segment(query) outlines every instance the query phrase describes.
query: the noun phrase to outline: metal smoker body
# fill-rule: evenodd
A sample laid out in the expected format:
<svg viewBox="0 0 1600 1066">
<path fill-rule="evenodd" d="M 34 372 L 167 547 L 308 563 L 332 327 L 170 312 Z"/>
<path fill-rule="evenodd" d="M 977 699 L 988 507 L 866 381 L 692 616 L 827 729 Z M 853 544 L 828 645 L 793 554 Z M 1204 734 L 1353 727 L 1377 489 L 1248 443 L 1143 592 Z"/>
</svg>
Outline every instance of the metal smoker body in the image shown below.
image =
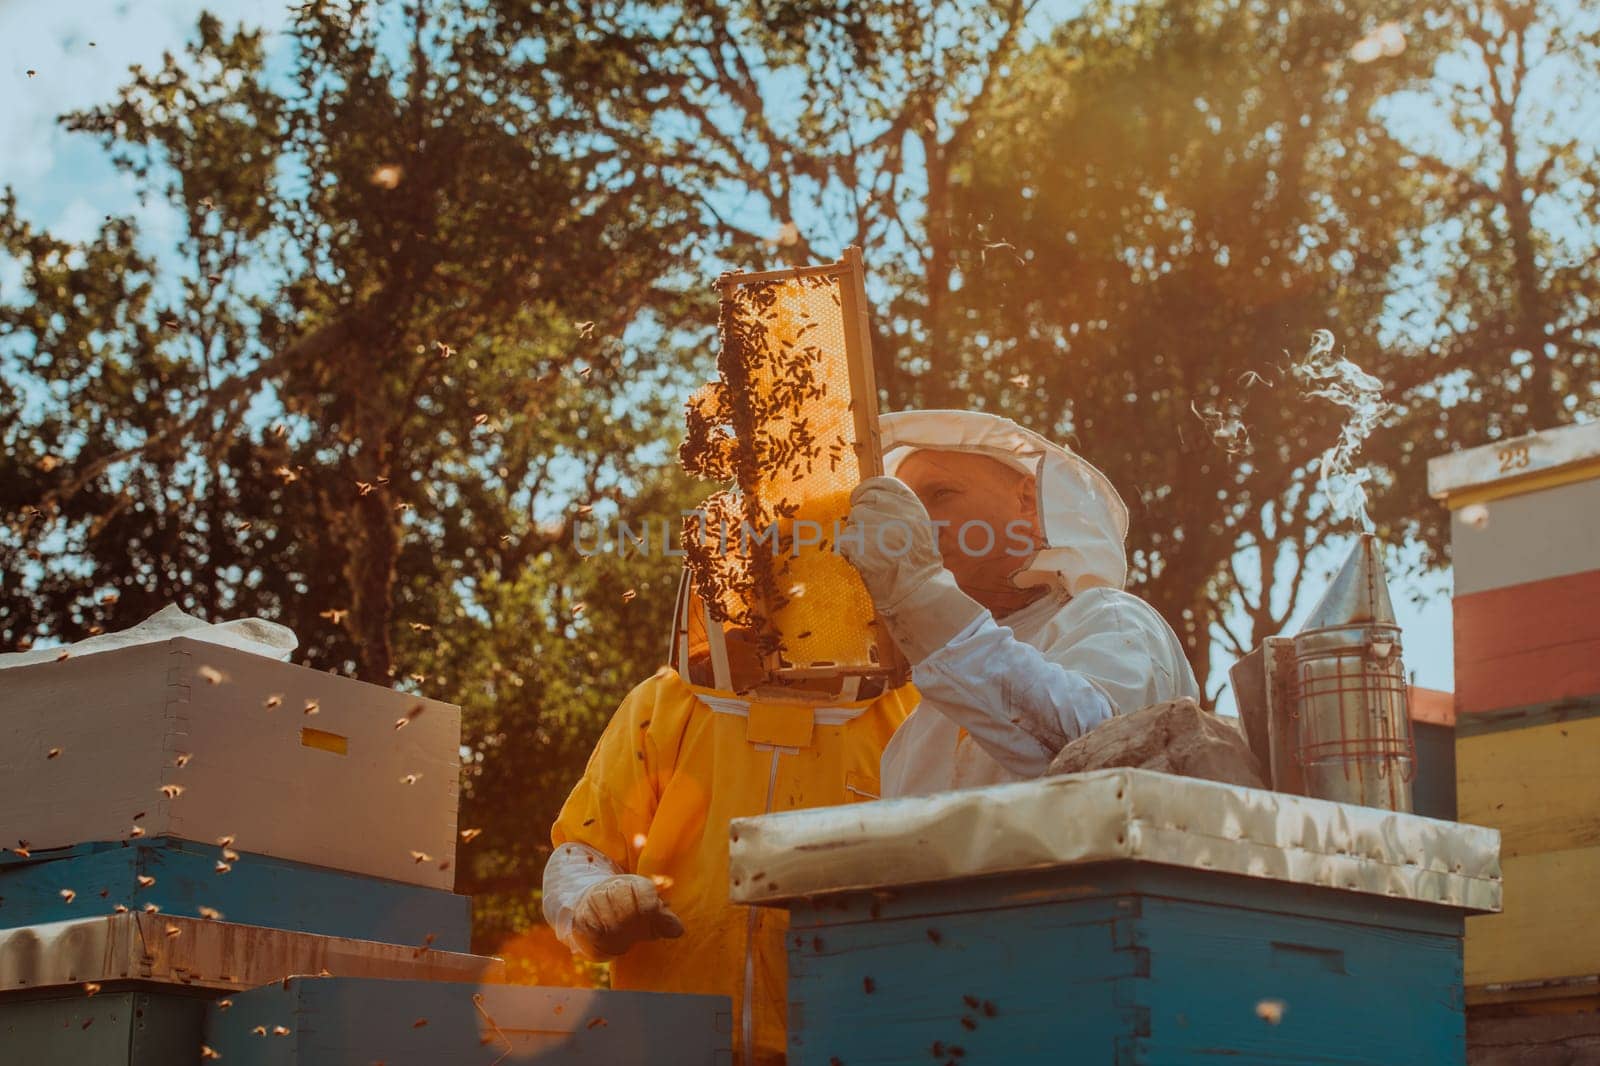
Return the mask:
<svg viewBox="0 0 1600 1066">
<path fill-rule="evenodd" d="M 1269 639 L 1230 671 L 1247 733 L 1276 790 L 1410 813 L 1415 760 L 1399 629 L 1384 578 L 1380 544 L 1372 534 L 1362 535 L 1296 637 Z"/>
</svg>

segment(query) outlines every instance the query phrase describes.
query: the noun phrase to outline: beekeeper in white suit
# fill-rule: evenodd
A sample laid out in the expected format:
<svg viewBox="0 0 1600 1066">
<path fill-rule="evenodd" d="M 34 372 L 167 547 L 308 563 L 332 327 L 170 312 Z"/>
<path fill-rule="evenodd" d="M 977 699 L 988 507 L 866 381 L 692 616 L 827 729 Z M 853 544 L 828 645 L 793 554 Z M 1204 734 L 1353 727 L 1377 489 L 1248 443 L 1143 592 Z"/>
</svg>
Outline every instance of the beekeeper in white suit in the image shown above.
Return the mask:
<svg viewBox="0 0 1600 1066">
<path fill-rule="evenodd" d="M 890 634 L 911 663 L 921 703 L 890 740 L 881 760 L 884 798 L 1039 777 L 1064 745 L 1113 716 L 1170 699 L 1199 696 L 1194 674 L 1171 627 L 1144 601 L 1125 591 L 1127 509 L 1105 476 L 1071 451 L 996 415 L 956 411 L 909 411 L 882 416 L 881 427 L 886 476 L 866 480 L 853 492 L 850 520 L 838 548 L 858 569 Z"/>
</svg>

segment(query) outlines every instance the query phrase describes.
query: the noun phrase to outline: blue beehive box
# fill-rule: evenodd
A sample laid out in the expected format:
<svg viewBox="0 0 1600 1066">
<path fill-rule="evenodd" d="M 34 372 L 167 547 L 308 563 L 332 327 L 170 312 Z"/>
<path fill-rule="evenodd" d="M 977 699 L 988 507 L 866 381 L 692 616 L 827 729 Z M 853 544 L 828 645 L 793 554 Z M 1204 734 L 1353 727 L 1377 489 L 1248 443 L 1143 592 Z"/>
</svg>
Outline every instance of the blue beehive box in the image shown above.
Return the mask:
<svg viewBox="0 0 1600 1066">
<path fill-rule="evenodd" d="M 208 1009 L 205 1041 L 229 1066 L 345 1066 L 378 1062 L 391 1066 L 602 1066 L 731 1066 L 731 1007 L 727 997 L 526 986 L 451 984 L 421 981 L 347 978 L 298 978 L 234 996 L 228 1010 Z"/>
<path fill-rule="evenodd" d="M 74 990 L 20 1000 L 0 998 L 0 1063 L 31 1066 L 200 1066 L 198 1042 L 207 1004 L 204 999 L 175 990 L 111 990 L 91 997 Z"/>
<path fill-rule="evenodd" d="M 263 986 L 277 988 L 292 975 L 330 973 L 356 978 L 399 978 L 440 983 L 463 982 L 470 988 L 503 978 L 503 964 L 493 958 L 170 915 L 138 912 L 0 929 L 0 1063 L 33 1066 L 200 1066 L 207 1008 Z"/>
<path fill-rule="evenodd" d="M 202 907 L 219 913 L 230 922 L 296 931 L 465 952 L 470 938 L 470 898 L 444 890 L 365 876 L 262 855 L 239 853 L 224 873 L 218 873 L 219 847 L 169 837 L 82 844 L 23 856 L 0 851 L 0 929 L 111 914 L 118 904 L 136 912 L 153 903 L 165 914 L 203 918 Z"/>
<path fill-rule="evenodd" d="M 1084 1062 L 1169 1064 L 1225 1058 L 1239 1064 L 1465 1062 L 1461 938 L 1464 915 L 1499 908 L 1498 834 L 1494 830 L 1136 770 L 1117 769 L 923 797 L 739 820 L 732 825 L 731 893 L 737 901 L 788 908 L 790 1066 L 874 1063 Z"/>
</svg>

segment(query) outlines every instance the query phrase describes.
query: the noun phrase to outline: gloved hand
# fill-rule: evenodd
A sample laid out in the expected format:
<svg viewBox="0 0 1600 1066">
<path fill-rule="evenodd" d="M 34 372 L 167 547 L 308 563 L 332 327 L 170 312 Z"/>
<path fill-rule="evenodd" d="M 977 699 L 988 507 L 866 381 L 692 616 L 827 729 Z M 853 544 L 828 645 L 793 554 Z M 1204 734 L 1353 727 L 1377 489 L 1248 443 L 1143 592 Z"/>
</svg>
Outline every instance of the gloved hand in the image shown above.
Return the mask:
<svg viewBox="0 0 1600 1066">
<path fill-rule="evenodd" d="M 935 530 L 923 504 L 907 484 L 895 478 L 882 476 L 866 479 L 852 491 L 847 533 L 839 542 L 841 554 L 857 569 L 880 612 L 892 611 L 901 600 L 944 568 Z"/>
<path fill-rule="evenodd" d="M 645 876 L 624 874 L 612 877 L 590 887 L 579 898 L 573 910 L 573 932 L 606 956 L 620 956 L 640 940 L 656 938 L 677 938 L 684 933 L 684 925 L 660 897 L 653 881 Z"/>
<path fill-rule="evenodd" d="M 862 482 L 853 492 L 846 534 L 839 539 L 839 550 L 860 573 L 880 618 L 907 659 L 915 665 L 949 642 L 986 609 L 960 590 L 953 575 L 944 567 L 935 528 L 923 504 L 907 484 L 893 477 L 873 477 Z"/>
</svg>

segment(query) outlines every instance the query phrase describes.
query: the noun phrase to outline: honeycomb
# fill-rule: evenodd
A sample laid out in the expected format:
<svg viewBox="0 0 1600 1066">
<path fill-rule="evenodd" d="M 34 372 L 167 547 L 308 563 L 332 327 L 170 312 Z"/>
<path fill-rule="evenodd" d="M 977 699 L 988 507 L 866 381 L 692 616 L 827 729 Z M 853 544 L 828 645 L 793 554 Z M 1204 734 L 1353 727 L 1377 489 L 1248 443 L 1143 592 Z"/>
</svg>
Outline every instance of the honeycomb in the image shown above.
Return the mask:
<svg viewBox="0 0 1600 1066">
<path fill-rule="evenodd" d="M 719 379 L 702 387 L 689 401 L 681 462 L 691 475 L 730 485 L 702 503 L 700 516 L 685 521 L 685 554 L 693 585 L 715 620 L 755 641 L 772 679 L 887 674 L 894 653 L 873 626 L 874 606 L 853 567 L 833 548 L 837 532 L 845 525 L 852 488 L 882 468 L 874 445 L 857 447 L 868 436 L 875 440 L 876 410 L 867 353 L 852 349 L 850 311 L 861 297 L 858 261 L 845 260 L 834 270 L 724 279 L 720 312 Z M 852 380 L 869 395 L 853 396 Z"/>
</svg>

